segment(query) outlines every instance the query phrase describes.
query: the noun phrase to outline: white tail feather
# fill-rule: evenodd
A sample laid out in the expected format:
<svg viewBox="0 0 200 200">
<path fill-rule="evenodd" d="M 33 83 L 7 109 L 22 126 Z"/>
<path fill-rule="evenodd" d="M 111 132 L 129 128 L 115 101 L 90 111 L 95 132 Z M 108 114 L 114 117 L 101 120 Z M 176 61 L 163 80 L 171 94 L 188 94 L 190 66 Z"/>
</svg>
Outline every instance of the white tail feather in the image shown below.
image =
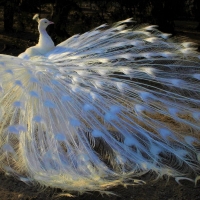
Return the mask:
<svg viewBox="0 0 200 200">
<path fill-rule="evenodd" d="M 66 40 L 44 56 L 34 57 L 27 61 L 19 58 L 4 55 L 0 55 L 0 83 L 1 87 L 0 100 L 0 152 L 0 165 L 6 172 L 17 176 L 23 180 L 36 181 L 43 185 L 59 188 L 70 191 L 79 191 L 80 193 L 93 190 L 101 192 L 110 187 L 120 184 L 125 184 L 129 178 L 136 178 L 132 185 L 142 183 L 137 177 L 149 171 L 154 171 L 159 177 L 165 175 L 175 177 L 177 181 L 183 179 L 199 181 L 200 154 L 198 148 L 200 144 L 199 138 L 200 126 L 199 122 L 200 104 L 200 81 L 199 76 L 200 72 L 199 55 L 188 43 L 178 44 L 157 30 L 155 26 L 141 26 L 134 29 L 128 27 L 133 22 L 129 19 L 120 22 L 111 27 L 102 26 L 104 30 L 98 29 Z"/>
</svg>

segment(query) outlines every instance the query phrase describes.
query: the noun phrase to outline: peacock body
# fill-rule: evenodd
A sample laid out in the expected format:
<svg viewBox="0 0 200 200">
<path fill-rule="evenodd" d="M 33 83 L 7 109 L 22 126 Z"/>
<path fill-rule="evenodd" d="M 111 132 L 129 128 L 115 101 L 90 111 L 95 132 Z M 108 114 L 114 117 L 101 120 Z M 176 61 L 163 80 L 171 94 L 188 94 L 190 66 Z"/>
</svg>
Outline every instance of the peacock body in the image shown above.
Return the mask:
<svg viewBox="0 0 200 200">
<path fill-rule="evenodd" d="M 178 43 L 165 34 L 157 30 L 155 26 L 131 26 L 134 22 L 130 19 L 116 23 L 112 27 L 102 25 L 91 31 L 80 35 L 75 35 L 55 47 L 45 30 L 50 23 L 47 19 L 38 20 L 40 35 L 39 44 L 29 49 L 18 57 L 0 55 L 0 152 L 0 166 L 3 171 L 16 177 L 25 182 L 32 182 L 73 192 L 102 191 L 114 186 L 127 183 L 136 184 L 143 182 L 140 176 L 150 171 L 154 172 L 158 177 L 169 176 L 175 177 L 177 181 L 181 179 L 187 179 L 197 182 L 200 178 L 200 153 L 199 149 L 200 117 L 200 56 L 191 42 Z"/>
</svg>

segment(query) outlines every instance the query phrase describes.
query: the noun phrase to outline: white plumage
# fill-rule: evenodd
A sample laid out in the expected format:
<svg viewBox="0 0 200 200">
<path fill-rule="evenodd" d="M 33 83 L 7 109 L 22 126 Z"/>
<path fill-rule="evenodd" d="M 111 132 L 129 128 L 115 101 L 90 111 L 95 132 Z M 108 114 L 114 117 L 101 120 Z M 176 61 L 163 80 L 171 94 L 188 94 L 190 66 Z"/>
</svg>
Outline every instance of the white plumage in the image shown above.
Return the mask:
<svg viewBox="0 0 200 200">
<path fill-rule="evenodd" d="M 43 19 L 39 20 L 39 17 L 37 13 L 33 18 L 34 20 L 38 21 L 38 29 L 40 34 L 39 41 L 37 45 L 29 48 L 23 53 L 21 53 L 18 57 L 25 59 L 27 59 L 27 60 L 34 56 L 40 56 L 45 54 L 54 49 L 55 46 L 54 43 L 46 31 L 47 26 L 51 24 L 53 24 L 54 23 L 46 19 Z"/>
<path fill-rule="evenodd" d="M 55 47 L 52 41 L 46 32 L 46 25 L 41 29 L 43 22 L 51 23 L 47 20 L 42 18 L 39 22 L 40 39 L 38 45 L 30 48 L 18 57 L 0 55 L 0 123 L 0 163 L 1 169 L 25 182 L 33 182 L 70 191 L 84 192 L 89 191 L 103 191 L 113 186 L 121 184 L 136 184 L 141 183 L 139 179 L 142 174 L 152 171 L 160 177 L 165 175 L 175 177 L 177 181 L 181 179 L 190 179 L 197 182 L 200 178 L 199 173 L 200 161 L 199 142 L 200 122 L 200 56 L 194 48 L 194 43 L 176 43 L 165 34 L 157 30 L 155 26 L 138 26 L 133 28 L 131 19 L 121 21 L 110 27 L 103 25 L 81 35 L 75 35 Z"/>
</svg>

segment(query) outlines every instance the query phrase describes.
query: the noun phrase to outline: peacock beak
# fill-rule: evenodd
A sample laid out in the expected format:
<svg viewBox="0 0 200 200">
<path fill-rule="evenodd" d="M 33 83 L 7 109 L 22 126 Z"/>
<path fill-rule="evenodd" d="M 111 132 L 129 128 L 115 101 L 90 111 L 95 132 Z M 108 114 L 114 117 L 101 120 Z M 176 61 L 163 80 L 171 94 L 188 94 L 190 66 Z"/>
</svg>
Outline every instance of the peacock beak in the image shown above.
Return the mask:
<svg viewBox="0 0 200 200">
<path fill-rule="evenodd" d="M 54 22 L 49 21 L 49 24 L 54 24 Z"/>
</svg>

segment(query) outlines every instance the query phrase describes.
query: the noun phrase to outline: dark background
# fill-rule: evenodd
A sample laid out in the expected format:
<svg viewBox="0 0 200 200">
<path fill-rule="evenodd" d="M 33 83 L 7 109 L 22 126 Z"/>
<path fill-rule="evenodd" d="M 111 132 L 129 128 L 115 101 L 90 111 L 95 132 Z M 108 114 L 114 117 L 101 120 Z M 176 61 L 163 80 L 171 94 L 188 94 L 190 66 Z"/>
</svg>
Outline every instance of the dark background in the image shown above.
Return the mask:
<svg viewBox="0 0 200 200">
<path fill-rule="evenodd" d="M 38 40 L 37 23 L 31 19 L 35 13 L 39 13 L 41 17 L 44 17 L 55 22 L 55 25 L 52 25 L 47 29 L 56 44 L 77 33 L 83 33 L 101 24 L 114 22 L 131 17 L 139 23 L 146 23 L 159 25 L 159 29 L 164 32 L 172 33 L 174 35 L 187 36 L 199 44 L 200 36 L 200 0 L 109 0 L 105 1 L 101 0 L 0 0 L 0 53 L 4 53 L 8 54 L 17 55 L 23 51 L 28 47 L 36 44 Z"/>
<path fill-rule="evenodd" d="M 200 0 L 112 0 L 105 1 L 91 0 L 4 0 L 0 0 L 0 53 L 3 54 L 17 55 L 22 52 L 27 48 L 36 44 L 38 40 L 37 22 L 32 20 L 34 14 L 39 13 L 42 19 L 44 17 L 55 22 L 55 25 L 48 26 L 48 31 L 56 44 L 77 33 L 82 33 L 91 30 L 91 29 L 104 23 L 111 23 L 131 17 L 139 23 L 159 24 L 159 29 L 165 32 L 172 33 L 174 37 L 178 37 L 195 42 L 200 46 Z M 37 185 L 28 185 L 4 174 L 0 174 L 0 200 L 52 200 L 56 199 L 61 200 L 71 199 L 78 200 L 105 200 L 109 199 L 114 200 L 127 200 L 131 199 L 136 200 L 200 200 L 200 185 L 195 186 L 194 183 L 187 181 L 181 181 L 183 185 L 179 185 L 174 179 L 161 179 L 158 181 L 148 181 L 146 185 L 130 187 L 126 188 L 122 186 L 110 189 L 119 196 L 109 196 L 105 195 L 101 196 L 99 193 L 93 192 L 88 193 L 72 198 L 64 196 L 58 197 L 58 195 L 63 194 L 60 189 L 43 188 Z"/>
</svg>

